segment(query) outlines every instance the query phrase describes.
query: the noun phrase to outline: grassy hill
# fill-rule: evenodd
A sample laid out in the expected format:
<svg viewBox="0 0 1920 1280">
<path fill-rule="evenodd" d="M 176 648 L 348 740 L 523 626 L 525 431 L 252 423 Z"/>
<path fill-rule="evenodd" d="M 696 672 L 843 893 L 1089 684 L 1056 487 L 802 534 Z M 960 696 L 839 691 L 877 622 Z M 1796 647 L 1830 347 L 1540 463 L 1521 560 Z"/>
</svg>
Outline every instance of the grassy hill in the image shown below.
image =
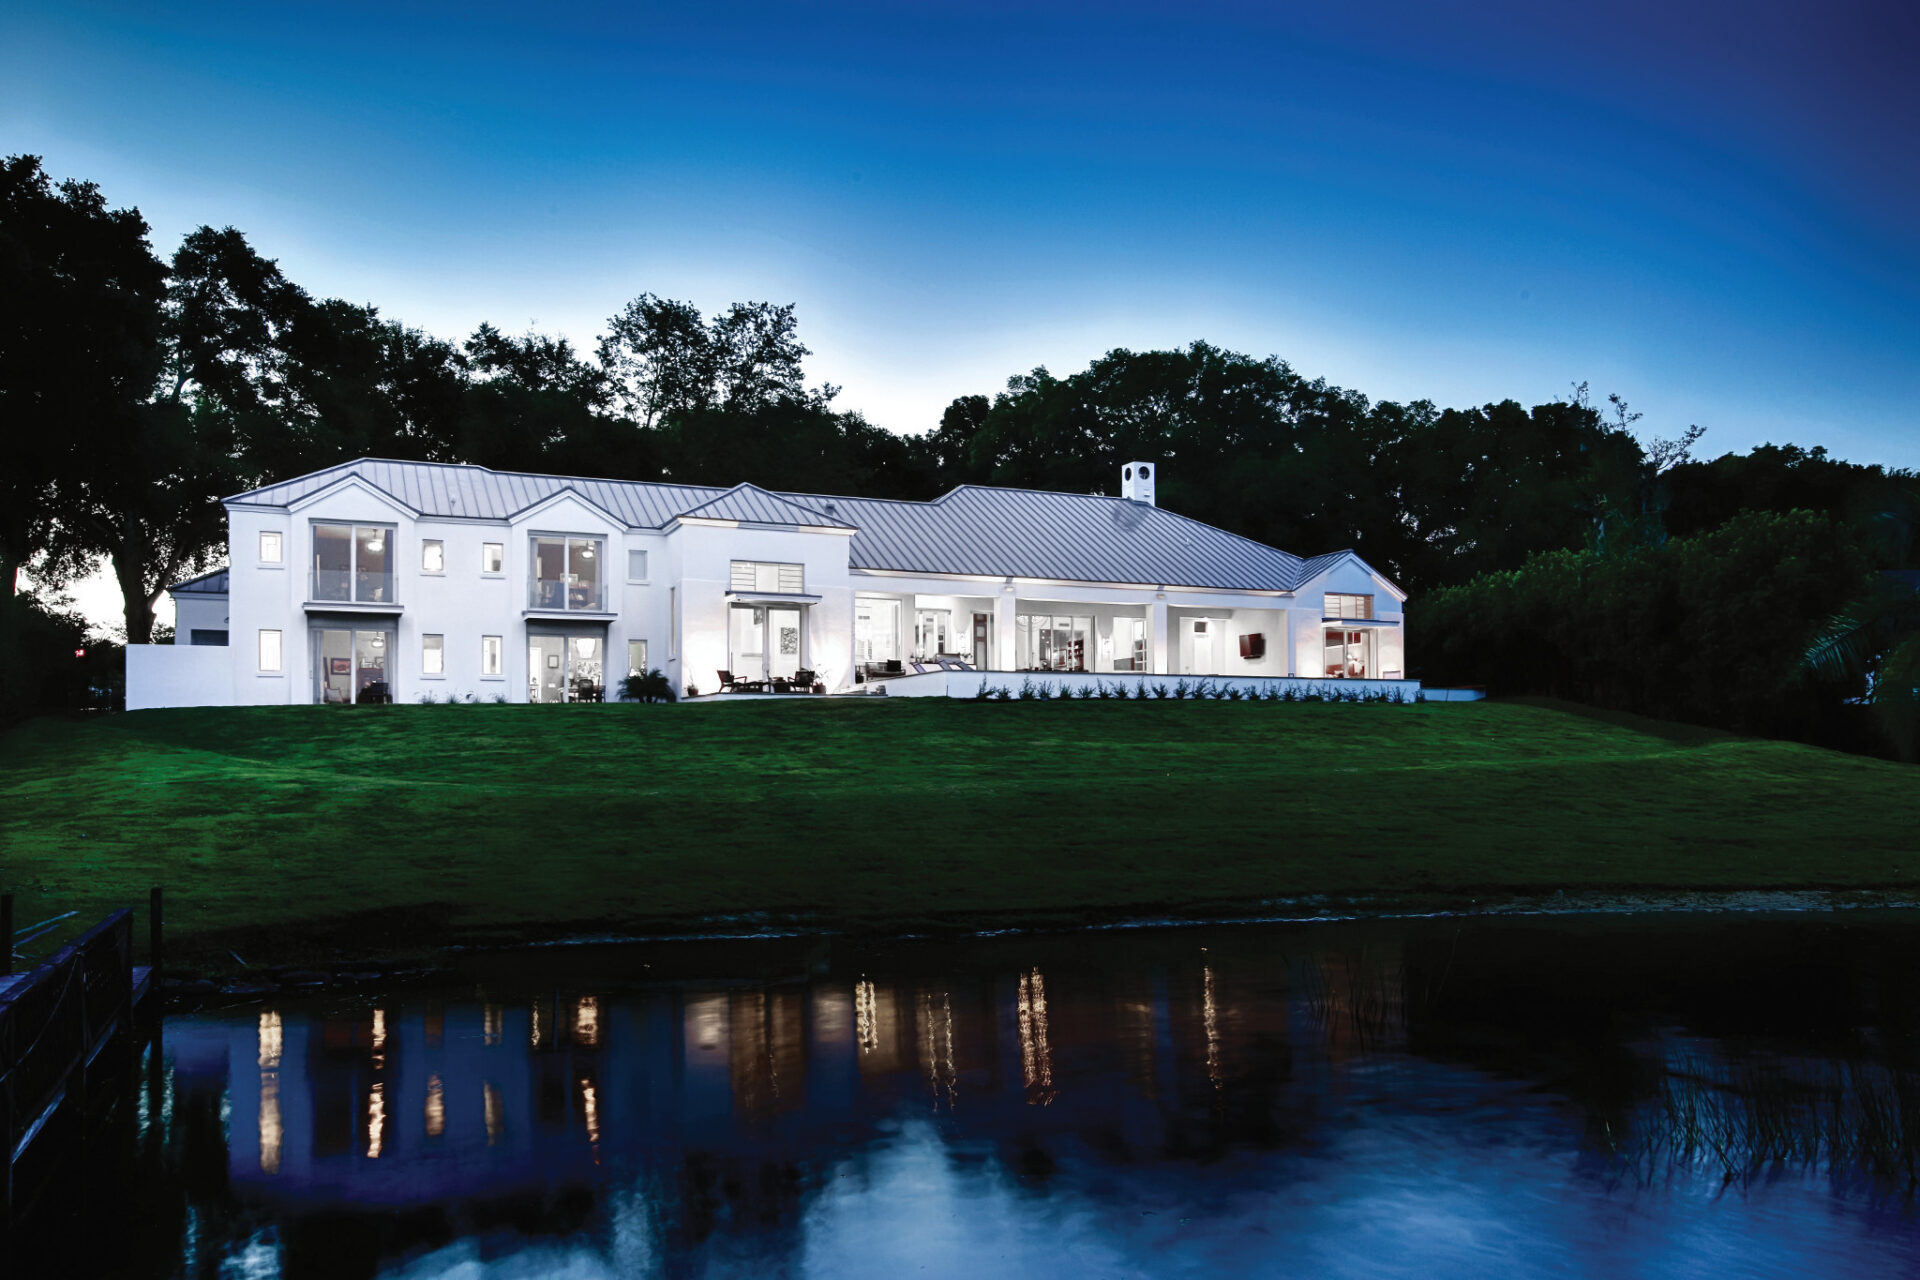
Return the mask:
<svg viewBox="0 0 1920 1280">
<path fill-rule="evenodd" d="M 252 962 L 350 962 L 462 942 L 752 925 L 750 915 L 843 927 L 898 929 L 1249 909 L 1263 900 L 1302 894 L 1412 895 L 1618 888 L 1906 887 L 1920 883 L 1920 770 L 1824 750 L 1533 703 L 1412 706 L 1163 702 L 975 703 L 899 699 L 679 706 L 272 708 L 138 712 L 87 722 L 34 720 L 0 737 L 0 883 L 18 892 L 21 924 L 73 908 L 87 920 L 165 884 L 175 945 L 203 961 L 233 948 Z"/>
</svg>

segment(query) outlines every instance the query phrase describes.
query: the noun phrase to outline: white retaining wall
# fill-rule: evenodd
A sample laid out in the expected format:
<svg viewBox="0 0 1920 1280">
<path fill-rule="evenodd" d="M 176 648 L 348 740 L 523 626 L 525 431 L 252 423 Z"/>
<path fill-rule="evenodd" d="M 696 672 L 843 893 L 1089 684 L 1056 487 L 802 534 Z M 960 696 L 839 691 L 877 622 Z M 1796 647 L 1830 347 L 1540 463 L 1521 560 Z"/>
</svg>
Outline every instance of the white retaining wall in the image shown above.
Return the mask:
<svg viewBox="0 0 1920 1280">
<path fill-rule="evenodd" d="M 1170 693 L 1183 679 L 1191 690 L 1205 690 L 1206 696 L 1233 687 L 1245 694 L 1271 696 L 1291 690 L 1296 698 L 1315 696 L 1325 698 L 1384 695 L 1412 701 L 1421 693 L 1421 682 L 1412 680 L 1321 679 L 1201 676 L 1184 677 L 1146 673 L 939 672 L 888 679 L 875 685 L 889 696 L 942 697 L 969 699 L 978 697 L 983 684 L 990 690 L 1005 689 L 1017 699 L 1023 686 L 1050 692 L 1052 696 L 1078 696 L 1081 689 L 1121 687 L 1131 698 L 1143 684 L 1150 699 L 1161 686 Z"/>
<path fill-rule="evenodd" d="M 157 645 L 128 645 L 125 650 L 127 710 L 173 707 L 224 706 L 233 704 L 233 651 L 225 646 Z"/>
</svg>

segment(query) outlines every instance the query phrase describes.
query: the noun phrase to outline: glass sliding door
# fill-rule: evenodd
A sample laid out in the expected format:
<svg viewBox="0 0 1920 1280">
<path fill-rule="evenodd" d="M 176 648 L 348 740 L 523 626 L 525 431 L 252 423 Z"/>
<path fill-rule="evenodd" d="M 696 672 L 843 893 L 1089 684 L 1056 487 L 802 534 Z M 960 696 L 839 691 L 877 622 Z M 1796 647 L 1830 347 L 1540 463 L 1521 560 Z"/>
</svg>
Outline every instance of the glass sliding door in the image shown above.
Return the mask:
<svg viewBox="0 0 1920 1280">
<path fill-rule="evenodd" d="M 764 679 L 766 662 L 765 610 L 761 607 L 736 605 L 729 608 L 729 670 L 737 679 L 752 680 Z"/>
<path fill-rule="evenodd" d="M 316 665 L 316 701 L 325 704 L 385 703 L 392 701 L 395 693 L 392 678 L 395 632 L 382 628 L 368 629 L 344 628 L 315 628 L 311 633 L 311 647 Z"/>
<path fill-rule="evenodd" d="M 1324 632 L 1325 676 L 1336 678 L 1377 678 L 1372 660 L 1373 634 L 1370 629 L 1329 628 Z"/>
<path fill-rule="evenodd" d="M 766 610 L 767 617 L 768 651 L 767 679 L 790 679 L 802 666 L 802 612 L 798 607 L 782 606 L 769 606 Z"/>
<path fill-rule="evenodd" d="M 604 701 L 604 640 L 594 636 L 569 636 L 567 640 L 566 659 L 568 701 Z"/>
<path fill-rule="evenodd" d="M 352 671 L 353 632 L 343 629 L 326 629 L 315 633 L 318 642 L 314 645 L 319 660 L 318 685 L 318 700 L 324 704 L 346 705 L 354 702 L 354 683 Z"/>
<path fill-rule="evenodd" d="M 918 610 L 916 616 L 914 658 L 928 660 L 952 651 L 950 632 L 951 613 L 947 610 Z"/>
<path fill-rule="evenodd" d="M 855 599 L 855 657 L 859 663 L 880 663 L 901 658 L 898 643 L 901 604 L 899 600 L 867 597 Z"/>
<path fill-rule="evenodd" d="M 310 598 L 316 601 L 350 601 L 352 586 L 352 527 L 343 525 L 315 524 L 313 528 L 313 580 L 310 586 Z"/>
<path fill-rule="evenodd" d="M 565 646 L 563 637 L 550 635 L 535 635 L 528 638 L 528 701 L 534 703 L 559 703 L 566 701 Z"/>
<path fill-rule="evenodd" d="M 1094 631 L 1092 616 L 1052 615 L 1021 615 L 1016 618 L 1016 662 L 1020 669 L 1059 671 L 1088 671 L 1089 643 Z"/>
</svg>

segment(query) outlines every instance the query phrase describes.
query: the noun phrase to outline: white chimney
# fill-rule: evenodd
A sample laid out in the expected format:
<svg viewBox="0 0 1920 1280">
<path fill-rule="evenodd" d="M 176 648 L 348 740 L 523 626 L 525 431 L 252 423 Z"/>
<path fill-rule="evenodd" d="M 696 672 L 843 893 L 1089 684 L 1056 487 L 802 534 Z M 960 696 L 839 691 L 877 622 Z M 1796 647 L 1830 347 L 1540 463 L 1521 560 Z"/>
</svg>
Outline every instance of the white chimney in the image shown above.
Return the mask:
<svg viewBox="0 0 1920 1280">
<path fill-rule="evenodd" d="M 1121 497 L 1149 505 L 1155 505 L 1155 479 L 1154 474 L 1157 464 L 1146 462 L 1135 461 L 1123 464 Z"/>
</svg>

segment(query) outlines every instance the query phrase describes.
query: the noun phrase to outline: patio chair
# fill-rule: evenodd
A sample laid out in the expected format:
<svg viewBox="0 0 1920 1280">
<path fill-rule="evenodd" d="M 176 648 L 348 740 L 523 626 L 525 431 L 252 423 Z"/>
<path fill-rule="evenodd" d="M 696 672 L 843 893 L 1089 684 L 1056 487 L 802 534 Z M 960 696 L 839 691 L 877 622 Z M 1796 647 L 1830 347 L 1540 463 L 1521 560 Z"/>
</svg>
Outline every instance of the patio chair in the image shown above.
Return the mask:
<svg viewBox="0 0 1920 1280">
<path fill-rule="evenodd" d="M 720 693 L 758 692 L 765 688 L 763 682 L 737 678 L 729 671 L 720 669 L 717 673 L 720 684 Z"/>
<path fill-rule="evenodd" d="M 791 678 L 791 691 L 802 693 L 810 692 L 818 678 L 815 672 L 809 669 L 797 669 Z"/>
</svg>

